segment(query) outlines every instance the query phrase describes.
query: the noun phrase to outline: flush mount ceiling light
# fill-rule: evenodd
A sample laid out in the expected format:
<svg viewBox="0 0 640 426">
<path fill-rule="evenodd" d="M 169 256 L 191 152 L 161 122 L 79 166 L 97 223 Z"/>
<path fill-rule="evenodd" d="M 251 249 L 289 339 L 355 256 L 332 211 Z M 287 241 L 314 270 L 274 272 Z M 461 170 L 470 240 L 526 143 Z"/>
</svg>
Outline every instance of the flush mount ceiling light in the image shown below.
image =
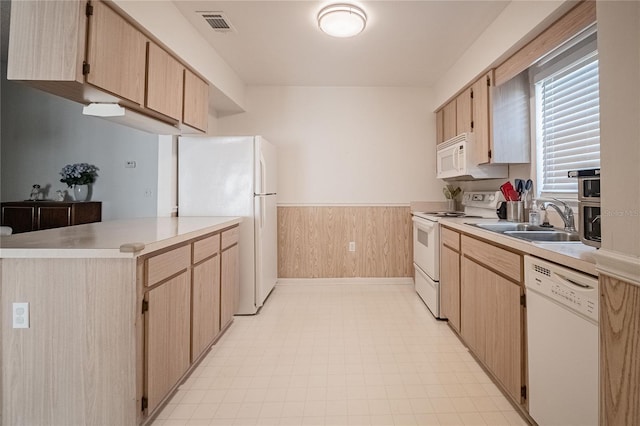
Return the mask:
<svg viewBox="0 0 640 426">
<path fill-rule="evenodd" d="M 336 37 L 351 37 L 356 35 L 363 31 L 366 25 L 367 17 L 364 11 L 360 8 L 356 6 L 347 4 L 335 4 L 323 8 L 319 13 L 317 18 L 319 27 L 322 31 L 331 36 Z"/>
</svg>

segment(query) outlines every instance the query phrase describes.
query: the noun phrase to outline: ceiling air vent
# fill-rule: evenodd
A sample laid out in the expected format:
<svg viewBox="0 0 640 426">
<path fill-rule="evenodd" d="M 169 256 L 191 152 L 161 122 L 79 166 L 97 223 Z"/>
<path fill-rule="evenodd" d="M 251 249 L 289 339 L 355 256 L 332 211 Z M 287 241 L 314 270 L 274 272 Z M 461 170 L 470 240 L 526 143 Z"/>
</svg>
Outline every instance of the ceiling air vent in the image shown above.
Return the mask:
<svg viewBox="0 0 640 426">
<path fill-rule="evenodd" d="M 213 29 L 218 32 L 236 32 L 234 27 L 231 24 L 229 20 L 224 13 L 220 12 L 197 12 L 202 16 L 209 25 Z"/>
</svg>

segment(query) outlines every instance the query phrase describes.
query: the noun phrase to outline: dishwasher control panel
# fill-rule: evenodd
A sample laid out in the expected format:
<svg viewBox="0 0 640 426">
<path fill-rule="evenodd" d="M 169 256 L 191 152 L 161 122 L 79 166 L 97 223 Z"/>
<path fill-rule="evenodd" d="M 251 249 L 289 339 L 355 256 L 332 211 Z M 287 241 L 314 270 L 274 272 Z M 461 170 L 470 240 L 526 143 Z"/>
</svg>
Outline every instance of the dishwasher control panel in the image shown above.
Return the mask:
<svg viewBox="0 0 640 426">
<path fill-rule="evenodd" d="M 597 278 L 545 261 L 527 256 L 525 260 L 525 286 L 528 290 L 535 291 L 598 323 L 598 305 L 599 295 Z"/>
</svg>

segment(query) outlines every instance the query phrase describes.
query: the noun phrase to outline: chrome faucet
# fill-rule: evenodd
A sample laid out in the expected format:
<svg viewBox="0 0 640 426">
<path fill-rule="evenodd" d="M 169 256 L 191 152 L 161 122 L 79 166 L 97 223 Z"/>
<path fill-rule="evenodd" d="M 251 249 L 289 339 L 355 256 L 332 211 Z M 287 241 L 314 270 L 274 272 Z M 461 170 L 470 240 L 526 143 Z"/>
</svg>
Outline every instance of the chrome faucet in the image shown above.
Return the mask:
<svg viewBox="0 0 640 426">
<path fill-rule="evenodd" d="M 545 209 L 551 207 L 558 212 L 564 223 L 564 230 L 568 232 L 574 232 L 576 231 L 575 227 L 573 210 L 571 208 L 568 204 L 555 198 L 551 198 L 564 207 L 564 213 L 557 204 L 552 202 L 546 201 L 542 202 L 542 208 Z"/>
</svg>

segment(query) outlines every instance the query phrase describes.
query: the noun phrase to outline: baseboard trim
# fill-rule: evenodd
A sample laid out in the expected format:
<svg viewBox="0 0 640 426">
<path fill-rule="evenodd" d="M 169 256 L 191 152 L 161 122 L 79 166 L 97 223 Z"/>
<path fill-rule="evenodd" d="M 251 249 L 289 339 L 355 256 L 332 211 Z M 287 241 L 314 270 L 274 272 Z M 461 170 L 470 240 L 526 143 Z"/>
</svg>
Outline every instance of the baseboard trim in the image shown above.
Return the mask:
<svg viewBox="0 0 640 426">
<path fill-rule="evenodd" d="M 596 263 L 596 270 L 600 273 L 640 287 L 640 257 L 631 256 L 604 249 L 599 249 L 595 255 Z"/>
<path fill-rule="evenodd" d="M 413 277 L 376 277 L 368 278 L 359 277 L 355 278 L 279 278 L 276 284 L 280 286 L 297 285 L 341 285 L 345 284 L 372 285 L 414 285 Z"/>
</svg>

